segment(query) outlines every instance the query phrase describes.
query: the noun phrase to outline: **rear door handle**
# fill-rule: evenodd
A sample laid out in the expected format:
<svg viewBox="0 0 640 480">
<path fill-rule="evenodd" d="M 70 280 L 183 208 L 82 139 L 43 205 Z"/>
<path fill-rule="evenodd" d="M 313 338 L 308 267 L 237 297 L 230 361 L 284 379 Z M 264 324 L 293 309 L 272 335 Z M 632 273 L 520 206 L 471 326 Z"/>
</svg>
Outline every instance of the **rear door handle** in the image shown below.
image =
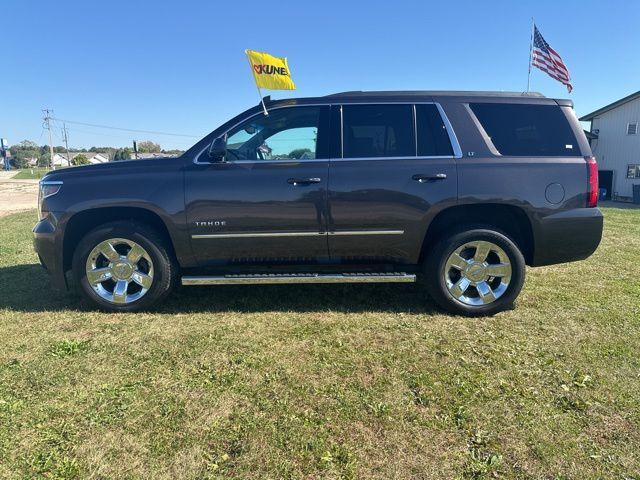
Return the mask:
<svg viewBox="0 0 640 480">
<path fill-rule="evenodd" d="M 444 173 L 439 173 L 435 174 L 428 175 L 424 174 L 416 174 L 412 176 L 412 179 L 419 182 L 420 183 L 425 183 L 430 181 L 443 180 L 447 178 L 447 175 Z"/>
<path fill-rule="evenodd" d="M 312 184 L 316 184 L 321 182 L 321 178 L 314 177 L 312 178 L 307 178 L 303 179 L 295 178 L 290 178 L 286 181 L 290 184 L 294 186 L 303 186 Z"/>
</svg>

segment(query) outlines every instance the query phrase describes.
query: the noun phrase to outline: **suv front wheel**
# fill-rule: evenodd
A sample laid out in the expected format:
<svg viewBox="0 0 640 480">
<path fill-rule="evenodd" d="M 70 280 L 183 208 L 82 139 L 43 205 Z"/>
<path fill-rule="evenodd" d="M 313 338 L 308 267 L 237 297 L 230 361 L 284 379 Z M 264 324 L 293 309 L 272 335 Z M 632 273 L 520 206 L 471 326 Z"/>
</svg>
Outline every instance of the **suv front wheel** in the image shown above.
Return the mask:
<svg viewBox="0 0 640 480">
<path fill-rule="evenodd" d="M 160 301 L 169 293 L 175 283 L 177 270 L 163 238 L 152 228 L 127 221 L 117 221 L 102 225 L 91 231 L 82 238 L 74 252 L 73 263 L 73 274 L 76 285 L 84 296 L 105 310 L 120 312 L 130 312 L 148 308 Z"/>
<path fill-rule="evenodd" d="M 525 276 L 525 262 L 522 254 L 514 242 L 504 234 L 487 227 L 472 227 L 442 237 L 433 248 L 425 265 L 425 272 L 428 290 L 433 299 L 443 308 L 453 313 L 469 316 L 487 316 L 511 308 L 523 285 Z"/>
</svg>

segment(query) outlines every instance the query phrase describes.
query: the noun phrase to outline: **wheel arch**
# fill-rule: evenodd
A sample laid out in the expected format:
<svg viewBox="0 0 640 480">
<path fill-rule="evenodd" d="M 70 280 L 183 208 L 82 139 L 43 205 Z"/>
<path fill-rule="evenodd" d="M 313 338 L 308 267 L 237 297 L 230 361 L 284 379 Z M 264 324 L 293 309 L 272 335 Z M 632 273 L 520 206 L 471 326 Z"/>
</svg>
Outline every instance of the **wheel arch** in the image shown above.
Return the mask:
<svg viewBox="0 0 640 480">
<path fill-rule="evenodd" d="M 450 207 L 438 213 L 428 226 L 420 253 L 420 263 L 423 263 L 427 254 L 440 237 L 460 225 L 467 224 L 480 224 L 494 227 L 508 235 L 516 244 L 524 256 L 527 266 L 532 264 L 534 249 L 534 235 L 530 219 L 522 208 L 514 206 L 495 203 L 486 203 L 484 204 L 467 204 Z"/>
<path fill-rule="evenodd" d="M 63 266 L 65 272 L 71 269 L 75 247 L 84 235 L 98 226 L 115 221 L 130 221 L 143 224 L 152 228 L 162 236 L 171 255 L 176 259 L 176 254 L 170 233 L 165 223 L 158 214 L 148 209 L 137 207 L 104 207 L 88 209 L 76 213 L 66 221 L 63 240 Z"/>
</svg>

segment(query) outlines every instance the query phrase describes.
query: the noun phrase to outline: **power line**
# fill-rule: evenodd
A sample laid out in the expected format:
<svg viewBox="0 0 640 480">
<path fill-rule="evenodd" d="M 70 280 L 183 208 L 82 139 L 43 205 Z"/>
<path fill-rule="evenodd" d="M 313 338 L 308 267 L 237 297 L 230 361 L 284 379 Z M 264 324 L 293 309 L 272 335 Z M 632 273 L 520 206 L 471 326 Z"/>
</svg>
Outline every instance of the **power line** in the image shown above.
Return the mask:
<svg viewBox="0 0 640 480">
<path fill-rule="evenodd" d="M 87 134 L 98 137 L 111 138 L 126 138 L 130 140 L 131 136 L 123 133 L 120 134 L 116 133 L 111 133 L 103 131 L 89 130 L 79 128 L 75 127 L 67 127 L 67 131 Z M 171 142 L 178 143 L 182 143 L 192 145 L 192 141 L 188 139 L 176 139 Z M 200 136 L 196 138 L 201 138 Z"/>
<path fill-rule="evenodd" d="M 132 129 L 96 124 L 66 120 L 58 118 L 51 117 L 52 120 L 73 124 L 86 126 L 98 128 L 102 128 L 116 130 L 139 133 L 153 134 L 158 135 L 173 136 L 184 137 L 197 138 L 201 138 L 201 136 L 182 134 L 164 132 Z"/>
</svg>

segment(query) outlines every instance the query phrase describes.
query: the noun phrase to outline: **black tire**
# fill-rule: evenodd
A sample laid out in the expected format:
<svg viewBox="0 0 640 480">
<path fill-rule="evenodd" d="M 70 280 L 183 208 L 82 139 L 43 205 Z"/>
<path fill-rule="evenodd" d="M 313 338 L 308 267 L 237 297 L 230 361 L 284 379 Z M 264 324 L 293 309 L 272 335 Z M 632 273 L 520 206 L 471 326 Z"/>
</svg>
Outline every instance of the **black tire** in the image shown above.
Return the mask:
<svg viewBox="0 0 640 480">
<path fill-rule="evenodd" d="M 466 316 L 489 316 L 511 308 L 524 283 L 526 270 L 524 257 L 513 240 L 503 233 L 496 230 L 491 227 L 477 226 L 468 226 L 441 237 L 431 250 L 427 258 L 424 271 L 427 290 L 436 303 L 449 312 Z M 511 268 L 511 278 L 508 286 L 501 295 L 490 303 L 479 305 L 470 305 L 461 301 L 449 292 L 445 278 L 445 267 L 448 259 L 457 249 L 470 242 L 487 241 L 501 248 L 508 257 Z"/>
<path fill-rule="evenodd" d="M 177 264 L 172 255 L 163 236 L 149 226 L 128 221 L 115 221 L 100 226 L 89 232 L 81 239 L 74 252 L 72 264 L 73 277 L 76 289 L 86 298 L 95 304 L 101 309 L 114 312 L 131 312 L 144 310 L 156 305 L 170 293 L 176 283 L 178 272 Z M 87 259 L 93 249 L 102 242 L 114 238 L 119 238 L 129 240 L 138 244 L 145 250 L 152 262 L 153 268 L 153 282 L 144 295 L 140 298 L 130 303 L 116 304 L 106 300 L 93 290 L 87 278 L 86 267 Z"/>
</svg>

